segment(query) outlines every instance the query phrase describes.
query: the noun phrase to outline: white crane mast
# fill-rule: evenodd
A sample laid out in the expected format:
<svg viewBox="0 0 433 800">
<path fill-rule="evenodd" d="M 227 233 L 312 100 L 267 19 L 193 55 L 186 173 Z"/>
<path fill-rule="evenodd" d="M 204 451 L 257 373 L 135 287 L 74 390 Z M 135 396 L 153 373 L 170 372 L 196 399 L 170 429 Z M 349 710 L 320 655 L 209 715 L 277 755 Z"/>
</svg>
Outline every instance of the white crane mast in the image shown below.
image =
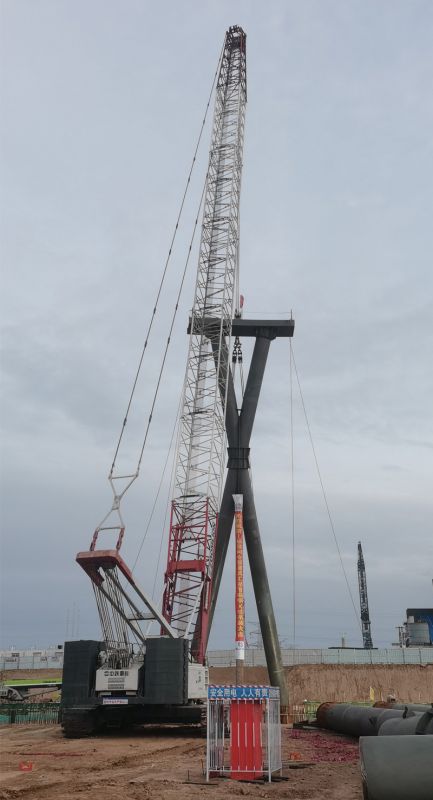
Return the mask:
<svg viewBox="0 0 433 800">
<path fill-rule="evenodd" d="M 240 27 L 231 27 L 226 35 L 217 84 L 212 135 L 206 184 L 197 276 L 190 329 L 190 339 L 179 428 L 172 515 L 163 607 L 164 616 L 182 636 L 195 631 L 196 647 L 195 656 L 201 660 L 204 656 L 202 641 L 206 624 L 209 588 L 212 571 L 212 559 L 225 458 L 225 412 L 219 387 L 226 387 L 229 367 L 226 344 L 231 334 L 231 326 L 238 294 L 239 244 L 239 214 L 246 100 L 246 36 Z"/>
</svg>

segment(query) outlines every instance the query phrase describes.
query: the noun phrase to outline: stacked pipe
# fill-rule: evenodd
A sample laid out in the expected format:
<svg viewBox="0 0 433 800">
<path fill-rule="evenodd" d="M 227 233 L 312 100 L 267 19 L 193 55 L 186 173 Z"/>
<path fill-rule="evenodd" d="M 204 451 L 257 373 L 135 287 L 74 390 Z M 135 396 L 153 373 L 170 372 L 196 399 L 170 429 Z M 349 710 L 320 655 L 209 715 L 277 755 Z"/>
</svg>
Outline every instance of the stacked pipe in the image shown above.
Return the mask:
<svg viewBox="0 0 433 800">
<path fill-rule="evenodd" d="M 359 737 L 361 770 L 364 800 L 433 800 L 433 704 L 429 706 L 420 704 L 406 705 L 389 704 L 386 708 L 383 703 L 375 707 L 362 707 L 344 703 L 324 703 L 317 709 L 317 721 L 320 726 L 348 735 Z"/>
<path fill-rule="evenodd" d="M 433 706 L 415 706 L 423 711 L 413 710 L 407 706 L 391 707 L 387 708 L 358 706 L 345 703 L 322 703 L 317 710 L 317 721 L 320 727 L 326 728 L 354 737 L 366 736 L 403 735 L 433 735 Z"/>
</svg>

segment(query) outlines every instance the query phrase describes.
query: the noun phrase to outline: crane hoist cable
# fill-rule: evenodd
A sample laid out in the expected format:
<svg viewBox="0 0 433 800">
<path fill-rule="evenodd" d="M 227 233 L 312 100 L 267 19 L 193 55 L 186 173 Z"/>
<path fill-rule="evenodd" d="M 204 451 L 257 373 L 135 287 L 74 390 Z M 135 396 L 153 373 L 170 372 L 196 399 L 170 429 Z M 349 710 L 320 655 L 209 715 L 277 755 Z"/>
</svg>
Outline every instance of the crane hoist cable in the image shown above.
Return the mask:
<svg viewBox="0 0 433 800">
<path fill-rule="evenodd" d="M 130 571 L 134 572 L 136 566 L 138 561 L 145 541 L 151 525 L 156 507 L 161 491 L 164 480 L 169 459 L 178 425 L 178 423 L 181 407 L 182 397 L 180 397 L 175 419 L 167 452 L 160 479 L 152 507 L 138 551 L 134 562 Z"/>
<path fill-rule="evenodd" d="M 293 414 L 293 352 L 292 341 L 290 338 L 290 366 L 289 370 L 290 386 L 290 461 L 291 483 L 291 513 L 292 535 L 292 604 L 293 626 L 293 649 L 296 645 L 296 580 L 295 557 L 295 496 L 294 473 L 294 437 Z"/>
<path fill-rule="evenodd" d="M 195 219 L 192 233 L 188 248 L 187 254 L 181 279 L 171 320 L 170 326 L 156 385 L 144 437 L 137 465 L 137 475 L 140 468 L 154 411 L 164 370 L 165 365 L 172 334 L 177 314 L 188 267 L 199 219 L 205 192 L 206 182 L 203 188 L 197 213 Z"/>
<path fill-rule="evenodd" d="M 348 579 L 346 569 L 345 569 L 337 536 L 326 493 L 319 465 L 310 425 L 307 412 L 298 372 L 294 355 L 293 347 L 291 345 L 291 358 L 293 365 L 299 391 L 302 407 L 307 427 L 308 434 L 312 450 L 316 468 L 328 517 L 333 538 L 336 548 L 343 573 L 348 592 L 358 625 L 362 631 L 357 609 Z"/>
<path fill-rule="evenodd" d="M 165 512 L 163 525 L 161 531 L 158 555 L 157 563 L 155 571 L 151 597 L 154 599 L 156 587 L 160 565 L 164 536 L 166 529 L 169 512 L 171 505 L 171 499 L 173 490 L 175 475 L 175 468 L 176 464 L 175 457 L 175 453 L 174 451 L 168 493 L 167 495 Z"/>
<path fill-rule="evenodd" d="M 110 479 L 113 475 L 117 458 L 127 423 L 129 414 L 148 343 L 155 318 L 168 267 L 171 257 L 174 244 L 177 234 L 192 176 L 207 117 L 208 112 L 218 74 L 223 53 L 222 48 L 219 58 L 205 110 L 187 179 L 169 248 L 156 296 L 146 334 L 144 343 L 139 360 L 138 367 L 133 382 L 123 421 L 115 450 L 109 475 Z"/>
<path fill-rule="evenodd" d="M 159 578 L 159 573 L 163 544 L 167 527 L 167 523 L 171 506 L 171 502 L 174 486 L 176 462 L 176 452 L 174 450 L 171 468 L 171 472 L 166 499 L 165 511 L 163 523 L 161 530 L 157 562 L 154 577 L 151 596 L 153 601 L 155 598 L 155 594 L 157 582 Z M 152 624 L 150 622 L 147 632 L 149 632 Z M 162 605 L 162 596 L 160 599 L 160 605 Z M 181 410 L 181 406 L 180 404 L 179 415 Z"/>
<path fill-rule="evenodd" d="M 124 534 L 125 526 L 120 509 L 120 504 L 125 494 L 134 482 L 138 478 L 156 403 L 158 397 L 166 362 L 172 334 L 179 307 L 180 300 L 186 276 L 205 193 L 206 185 L 205 181 L 200 199 L 198 210 L 195 219 L 182 274 L 170 323 L 169 331 L 164 350 L 148 418 L 135 472 L 127 475 L 109 475 L 108 479 L 113 493 L 113 500 L 111 508 L 96 528 L 93 540 L 94 545 L 100 531 L 113 530 L 119 530 L 118 550 Z M 117 514 L 118 524 L 109 526 L 105 524 L 113 513 Z M 115 485 L 115 480 L 126 480 L 127 482 L 121 491 L 118 491 Z"/>
<path fill-rule="evenodd" d="M 338 540 L 325 489 L 321 474 L 312 434 L 298 372 L 294 355 L 293 346 L 291 342 L 291 358 L 293 365 L 299 391 L 303 411 L 306 423 L 311 446 L 318 476 L 334 542 L 336 547 L 340 563 L 348 592 L 355 615 L 356 621 L 362 636 L 362 627 L 353 595 L 350 586 L 344 565 Z M 382 687 L 382 679 L 377 669 L 372 660 L 370 662 L 378 687 Z"/>
<path fill-rule="evenodd" d="M 164 369 L 172 332 L 185 279 L 205 192 L 206 180 L 205 181 L 195 221 L 173 314 L 168 337 L 156 386 L 142 446 L 135 471 L 125 475 L 115 475 L 114 472 L 119 451 L 127 423 L 149 339 L 165 280 L 169 263 L 172 253 L 192 175 L 210 104 L 217 79 L 223 54 L 223 48 L 220 54 L 216 71 L 213 79 L 193 157 L 176 222 L 148 326 L 136 373 L 133 382 L 118 440 L 116 446 L 108 478 L 113 495 L 112 506 L 96 528 L 93 543 L 94 547 L 98 535 L 101 530 L 119 530 L 118 544 L 120 544 L 125 527 L 120 510 L 120 505 L 122 498 L 138 477 L 143 456 Z M 111 526 L 106 524 L 113 513 L 117 514 L 118 520 L 117 524 Z M 126 481 L 122 489 L 118 489 L 117 481 Z"/>
</svg>

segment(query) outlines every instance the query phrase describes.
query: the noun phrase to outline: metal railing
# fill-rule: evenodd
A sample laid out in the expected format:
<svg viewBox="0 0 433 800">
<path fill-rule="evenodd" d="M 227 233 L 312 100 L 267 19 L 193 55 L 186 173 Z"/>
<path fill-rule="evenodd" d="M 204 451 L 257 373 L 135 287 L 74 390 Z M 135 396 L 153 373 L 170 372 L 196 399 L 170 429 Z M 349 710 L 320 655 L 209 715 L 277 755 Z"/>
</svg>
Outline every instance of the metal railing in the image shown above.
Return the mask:
<svg viewBox="0 0 433 800">
<path fill-rule="evenodd" d="M 0 704 L 0 725 L 11 724 L 34 724 L 43 725 L 58 724 L 60 721 L 60 703 L 22 703 L 17 702 L 6 704 Z"/>
<path fill-rule="evenodd" d="M 208 686 L 207 717 L 206 781 L 213 777 L 229 777 L 235 780 L 252 780 L 263 778 L 271 782 L 273 774 L 282 770 L 281 749 L 280 698 L 278 688 L 266 686 L 241 686 Z"/>
<path fill-rule="evenodd" d="M 61 671 L 63 666 L 63 651 L 43 653 L 39 652 L 32 653 L 24 652 L 25 653 L 18 652 L 14 654 L 8 653 L 0 653 L 0 671 L 11 670 L 54 669 Z"/>
<path fill-rule="evenodd" d="M 411 648 L 380 648 L 371 650 L 357 649 L 282 649 L 283 666 L 293 666 L 311 664 L 391 665 L 396 664 L 404 665 L 408 664 L 424 665 L 433 663 L 433 647 Z M 0 654 L 0 671 L 9 670 L 52 669 L 62 670 L 63 664 L 63 652 L 39 652 L 32 653 L 26 652 L 13 654 L 4 652 Z M 236 658 L 235 650 L 214 650 L 207 653 L 208 662 L 210 667 L 229 666 L 235 666 Z M 245 667 L 266 666 L 266 660 L 263 648 L 247 648 L 245 652 Z"/>
<path fill-rule="evenodd" d="M 288 667 L 308 664 L 351 665 L 407 665 L 411 664 L 424 665 L 433 663 L 433 646 L 424 648 L 381 648 L 369 650 L 359 649 L 281 649 L 283 665 Z M 217 651 L 208 651 L 207 658 L 210 667 L 235 666 L 236 660 L 235 650 L 219 650 Z M 253 667 L 260 666 L 266 666 L 265 650 L 261 648 L 248 648 L 245 652 L 245 666 Z"/>
</svg>

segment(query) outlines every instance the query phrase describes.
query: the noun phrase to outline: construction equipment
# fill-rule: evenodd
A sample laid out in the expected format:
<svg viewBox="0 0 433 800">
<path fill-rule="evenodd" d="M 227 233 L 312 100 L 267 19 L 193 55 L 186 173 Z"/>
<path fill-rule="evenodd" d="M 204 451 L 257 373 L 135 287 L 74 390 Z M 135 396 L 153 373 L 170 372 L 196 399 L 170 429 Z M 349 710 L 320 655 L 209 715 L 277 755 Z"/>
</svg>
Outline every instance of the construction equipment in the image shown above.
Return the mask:
<svg viewBox="0 0 433 800">
<path fill-rule="evenodd" d="M 363 645 L 365 649 L 372 649 L 373 647 L 371 631 L 371 624 L 369 614 L 366 572 L 364 559 L 362 549 L 361 542 L 358 542 L 358 560 L 357 564 L 359 591 L 360 602 L 361 624 L 362 629 Z"/>
<path fill-rule="evenodd" d="M 24 699 L 23 693 L 19 689 L 12 686 L 6 684 L 0 679 L 0 703 L 8 703 L 12 701 L 18 702 L 22 702 Z"/>
<path fill-rule="evenodd" d="M 174 498 L 172 504 L 167 567 L 161 612 L 139 584 L 120 554 L 125 528 L 120 508 L 122 498 L 137 477 L 139 469 L 127 475 L 117 475 L 115 467 L 118 445 L 109 478 L 114 497 L 111 509 L 95 531 L 89 550 L 78 553 L 76 560 L 92 580 L 104 641 L 82 641 L 65 643 L 62 697 L 62 723 L 66 736 L 81 736 L 105 726 L 139 722 L 200 722 L 207 697 L 207 669 L 204 665 L 209 623 L 209 608 L 217 518 L 224 470 L 225 404 L 229 366 L 225 353 L 238 300 L 239 212 L 246 99 L 246 34 L 237 25 L 227 31 L 217 78 L 213 127 L 205 190 L 198 268 L 179 431 Z M 117 536 L 115 547 L 102 545 L 100 536 Z M 153 622 L 160 628 L 159 636 L 149 634 Z"/>
<path fill-rule="evenodd" d="M 206 648 L 234 518 L 234 495 L 243 495 L 245 540 L 271 684 L 279 688 L 282 709 L 288 705 L 287 689 L 256 512 L 250 473 L 250 440 L 270 344 L 277 337 L 292 337 L 294 320 L 243 320 L 239 292 L 239 211 L 246 98 L 246 35 L 237 25 L 226 33 L 217 80 L 212 137 L 204 195 L 203 216 L 194 302 L 188 329 L 190 337 L 179 424 L 167 561 L 161 610 L 136 580 L 120 553 L 125 531 L 120 505 L 125 493 L 137 478 L 173 327 L 173 318 L 137 469 L 128 475 L 116 473 L 116 459 L 135 389 L 136 377 L 109 476 L 114 498 L 110 510 L 95 531 L 89 550 L 78 553 L 76 560 L 92 580 L 104 640 L 65 643 L 62 700 L 62 723 L 66 736 L 80 736 L 106 726 L 145 722 L 202 722 L 207 694 Z M 229 355 L 231 337 L 235 337 L 236 361 L 241 361 L 240 337 L 254 337 L 255 345 L 242 403 L 237 401 Z M 114 548 L 101 547 L 101 536 L 117 536 Z M 224 491 L 223 484 L 226 436 L 228 440 L 228 468 Z M 155 622 L 160 634 L 150 634 Z"/>
</svg>

